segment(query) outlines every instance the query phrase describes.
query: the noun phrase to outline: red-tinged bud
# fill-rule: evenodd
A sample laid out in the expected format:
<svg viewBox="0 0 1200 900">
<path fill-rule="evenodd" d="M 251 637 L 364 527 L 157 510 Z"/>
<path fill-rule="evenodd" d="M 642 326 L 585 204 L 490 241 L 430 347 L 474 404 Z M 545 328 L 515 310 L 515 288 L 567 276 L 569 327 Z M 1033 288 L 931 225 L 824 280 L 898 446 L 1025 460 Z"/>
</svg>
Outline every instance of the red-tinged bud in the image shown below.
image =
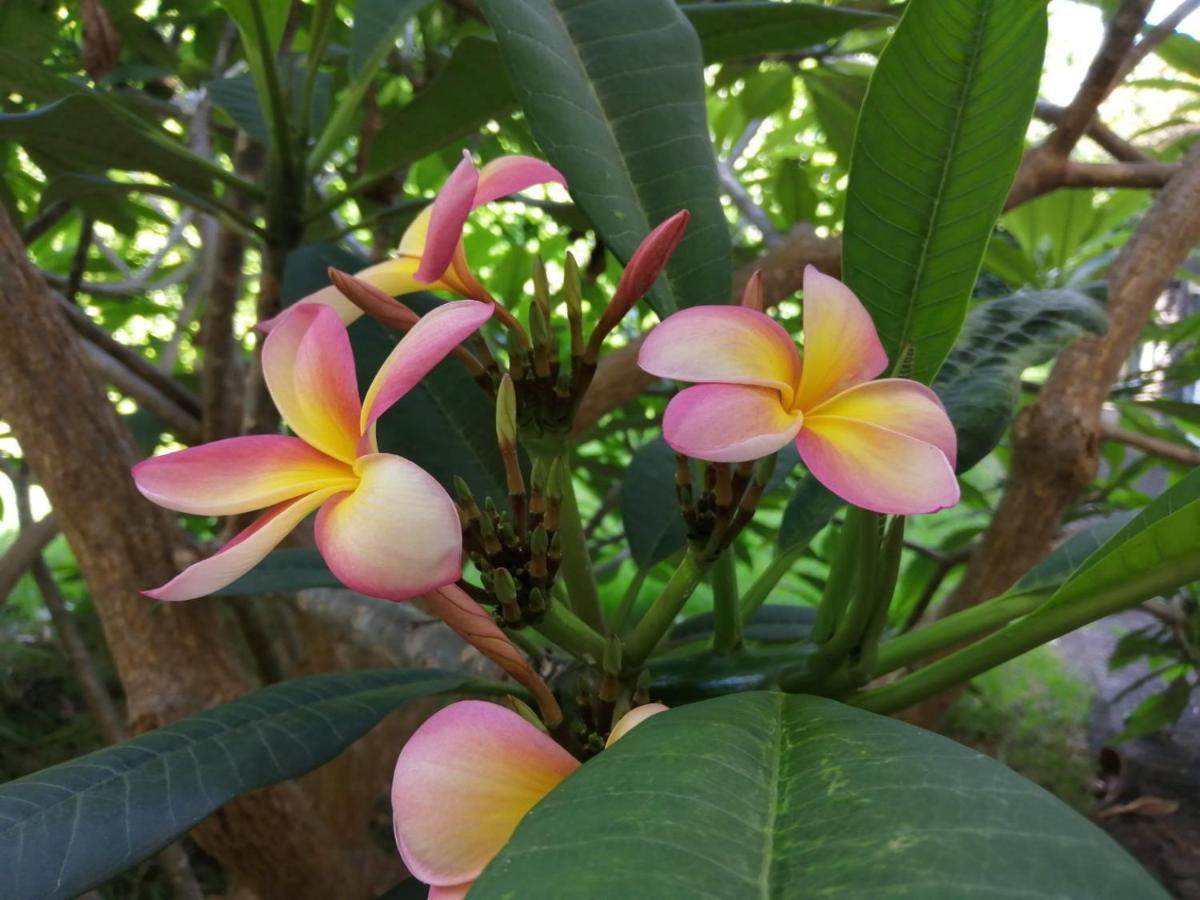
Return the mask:
<svg viewBox="0 0 1200 900">
<path fill-rule="evenodd" d="M 740 306 L 760 312 L 764 312 L 763 278 L 761 270 L 755 270 L 746 284 L 740 302 Z"/>
<path fill-rule="evenodd" d="M 649 291 L 666 266 L 682 238 L 690 217 L 688 210 L 682 210 L 655 227 L 643 240 L 633 254 L 623 272 L 615 292 L 590 338 L 586 356 L 593 361 L 598 355 L 600 343 L 611 332 L 637 301 Z"/>
<path fill-rule="evenodd" d="M 417 323 L 419 317 L 411 308 L 363 280 L 331 267 L 327 271 L 333 286 L 366 314 L 388 327 L 400 331 L 407 331 Z"/>
</svg>

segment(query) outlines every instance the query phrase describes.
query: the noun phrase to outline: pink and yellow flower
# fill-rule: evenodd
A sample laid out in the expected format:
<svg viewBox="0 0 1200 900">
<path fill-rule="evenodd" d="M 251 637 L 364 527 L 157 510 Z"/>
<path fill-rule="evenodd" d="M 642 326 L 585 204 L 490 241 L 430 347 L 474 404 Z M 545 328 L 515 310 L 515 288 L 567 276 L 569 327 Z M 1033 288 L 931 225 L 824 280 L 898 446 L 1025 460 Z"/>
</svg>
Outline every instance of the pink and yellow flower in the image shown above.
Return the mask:
<svg viewBox="0 0 1200 900">
<path fill-rule="evenodd" d="M 473 881 L 504 846 L 526 814 L 581 764 L 550 737 L 509 709 L 489 702 L 469 700 L 452 704 L 428 719 L 405 744 L 395 767 L 392 789 L 393 823 L 397 845 L 407 868 L 414 876 L 430 885 L 429 900 L 448 900 L 465 897 Z M 662 704 L 649 704 L 631 710 L 614 728 L 609 745 L 651 715 L 667 710 Z"/>
<path fill-rule="evenodd" d="M 374 425 L 381 415 L 417 384 L 441 360 L 491 316 L 494 306 L 465 299 L 440 306 L 419 320 L 390 353 L 360 402 L 352 352 L 345 327 L 331 308 L 313 304 L 295 307 L 278 318 L 263 345 L 262 364 L 268 389 L 292 435 L 256 435 L 222 440 L 144 460 L 132 469 L 138 489 L 156 504 L 184 513 L 224 516 L 265 509 L 266 513 L 215 553 L 146 595 L 163 600 L 187 600 L 212 593 L 249 571 L 310 513 L 317 511 L 315 543 L 332 572 L 347 586 L 372 596 L 401 601 L 451 583 L 461 576 L 462 544 L 460 521 L 454 503 L 436 480 L 412 461 L 377 450 Z"/>
<path fill-rule="evenodd" d="M 532 157 L 516 155 L 497 158 L 477 170 L 468 152 L 464 151 L 464 158 L 451 174 L 434 200 L 411 223 L 402 237 L 396 257 L 373 265 L 357 273 L 356 277 L 392 296 L 426 290 L 439 290 L 484 302 L 492 302 L 492 298 L 479 282 L 468 265 L 462 241 L 462 233 L 468 215 L 480 206 L 539 184 L 555 183 L 566 186 L 564 177 L 547 163 Z M 356 320 L 363 312 L 335 287 L 330 285 L 300 300 L 297 305 L 318 303 L 332 307 L 346 325 Z"/>
<path fill-rule="evenodd" d="M 640 350 L 639 363 L 650 375 L 699 383 L 678 393 L 669 404 L 663 418 L 663 438 L 679 453 L 714 462 L 742 462 L 766 456 L 794 441 L 806 466 L 824 486 L 854 505 L 886 514 L 919 514 L 951 506 L 960 498 L 954 467 L 957 437 L 941 403 L 930 387 L 903 378 L 876 379 L 889 363 L 868 312 L 845 284 L 809 266 L 804 273 L 804 358 L 787 332 L 767 315 L 746 306 L 698 306 L 674 314 L 649 333 Z"/>
</svg>

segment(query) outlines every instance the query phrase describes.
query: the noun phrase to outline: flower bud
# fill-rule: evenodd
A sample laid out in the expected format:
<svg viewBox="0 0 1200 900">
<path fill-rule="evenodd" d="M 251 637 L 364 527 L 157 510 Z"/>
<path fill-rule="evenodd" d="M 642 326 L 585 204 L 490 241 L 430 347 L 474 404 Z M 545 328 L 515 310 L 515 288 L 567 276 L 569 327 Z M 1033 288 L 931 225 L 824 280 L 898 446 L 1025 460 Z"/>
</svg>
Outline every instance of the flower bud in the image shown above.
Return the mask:
<svg viewBox="0 0 1200 900">
<path fill-rule="evenodd" d="M 763 278 L 761 270 L 755 270 L 747 282 L 742 294 L 740 306 L 760 312 L 764 311 Z"/>
<path fill-rule="evenodd" d="M 327 271 L 331 282 L 336 289 L 366 314 L 387 327 L 400 331 L 407 331 L 419 321 L 419 316 L 411 308 L 365 281 L 331 267 Z"/>
</svg>

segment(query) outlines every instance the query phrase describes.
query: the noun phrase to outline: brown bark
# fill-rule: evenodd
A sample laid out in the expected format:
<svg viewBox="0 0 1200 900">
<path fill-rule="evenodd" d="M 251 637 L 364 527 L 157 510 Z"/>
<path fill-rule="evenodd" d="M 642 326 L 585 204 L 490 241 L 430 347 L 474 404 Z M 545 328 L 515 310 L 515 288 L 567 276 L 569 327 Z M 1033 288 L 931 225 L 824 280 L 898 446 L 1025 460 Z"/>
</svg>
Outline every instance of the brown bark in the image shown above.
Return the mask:
<svg viewBox="0 0 1200 900">
<path fill-rule="evenodd" d="M 1018 416 L 1013 431 L 1013 460 L 1007 490 L 961 581 L 941 609 L 942 617 L 974 605 L 1009 588 L 1052 547 L 1062 515 L 1095 476 L 1102 437 L 1100 410 L 1174 272 L 1200 239 L 1200 146 L 1189 153 L 1178 175 L 1169 182 L 1113 263 L 1108 275 L 1109 330 L 1104 335 L 1082 337 L 1060 354 L 1053 371 L 1035 402 Z M 937 724 L 958 694 L 952 692 L 919 705 L 905 717 L 920 724 Z"/>
<path fill-rule="evenodd" d="M 58 533 L 58 525 L 51 514 L 26 528 L 22 527 L 19 535 L 0 560 L 0 606 L 2 606 L 17 583 Z"/>
<path fill-rule="evenodd" d="M 129 439 L 99 384 L 88 369 L 76 339 L 43 282 L 29 264 L 6 213 L 0 213 L 0 415 L 10 424 L 28 461 L 38 474 L 91 592 L 127 698 L 129 719 L 135 731 L 154 727 L 236 697 L 250 686 L 224 634 L 217 606 L 211 603 L 156 604 L 141 597 L 138 590 L 167 580 L 184 561 L 186 544 L 172 515 L 148 503 L 137 492 L 129 476 Z M 354 872 L 344 872 L 336 838 L 316 817 L 299 786 L 288 784 L 255 793 L 227 806 L 195 831 L 197 841 L 232 871 L 265 896 L 305 898 L 357 897 Z"/>
</svg>

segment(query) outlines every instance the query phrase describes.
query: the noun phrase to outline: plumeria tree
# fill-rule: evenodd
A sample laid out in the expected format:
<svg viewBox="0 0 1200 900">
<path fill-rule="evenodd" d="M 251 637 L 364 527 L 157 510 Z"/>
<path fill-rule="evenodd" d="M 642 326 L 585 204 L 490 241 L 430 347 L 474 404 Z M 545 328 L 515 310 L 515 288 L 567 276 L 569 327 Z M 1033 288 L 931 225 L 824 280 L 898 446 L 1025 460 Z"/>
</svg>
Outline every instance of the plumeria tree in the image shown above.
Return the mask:
<svg viewBox="0 0 1200 900">
<path fill-rule="evenodd" d="M 1001 764 L 889 714 L 928 709 L 969 679 L 1100 618 L 1182 590 L 1200 576 L 1200 479 L 1173 475 L 1132 515 L 1059 537 L 1059 519 L 1095 473 L 1101 408 L 1155 305 L 1200 236 L 1200 156 L 1122 161 L 1103 174 L 1069 157 L 1083 133 L 1130 156 L 1093 121 L 1097 105 L 1152 34 L 1133 47 L 1149 3 L 1120 3 L 1088 80 L 1043 143 L 1026 152 L 1047 35 L 1046 6 L 1021 0 L 911 0 L 905 5 L 528 0 L 449 4 L 490 36 L 462 35 L 445 67 L 385 126 L 369 126 L 391 52 L 439 26 L 427 2 L 355 3 L 349 33 L 341 4 L 227 0 L 226 57 L 239 47 L 243 72 L 207 85 L 238 137 L 218 164 L 123 105 L 120 95 L 46 77 L 14 92 L 46 104 L 0 116 L 0 130 L 53 178 L 42 202 L 82 211 L 87 229 L 122 216 L 130 196 L 161 197 L 210 217 L 216 239 L 258 255 L 252 359 L 229 353 L 236 303 L 209 301 L 203 411 L 134 362 L 126 391 L 157 419 L 142 459 L 63 463 L 67 435 L 18 398 L 53 377 L 31 347 L 66 346 L 57 377 L 98 394 L 75 345 L 53 340 L 74 300 L 84 271 L 74 267 L 56 299 L 15 240 L 3 260 L 32 313 L 0 312 L 15 339 L 3 410 L 56 507 L 97 597 L 123 678 L 136 682 L 133 651 L 120 655 L 122 623 L 142 641 L 162 640 L 197 677 L 195 709 L 145 714 L 146 734 L 0 786 L 0 884 L 12 898 L 76 897 L 204 824 L 218 858 L 271 854 L 277 828 L 296 828 L 296 847 L 329 848 L 302 793 L 277 787 L 251 816 L 253 790 L 285 784 L 345 752 L 406 701 L 437 697 L 444 705 L 389 749 L 394 850 L 413 877 L 386 896 L 473 897 L 1162 896 L 1161 888 L 1094 825 Z M 853 95 L 848 135 L 823 118 L 840 165 L 807 206 L 822 227 L 784 238 L 713 146 L 705 85 L 755 61 L 822 60 L 836 42 L 879 57 L 869 81 L 830 67 L 814 98 Z M 246 696 L 219 640 L 221 596 L 245 613 L 278 594 L 327 588 L 345 609 L 417 610 L 469 644 L 488 668 L 373 668 L 284 677 Z M 1005 289 L 1003 275 L 1021 269 L 1022 224 L 1004 210 L 1102 179 L 1164 189 L 1108 261 L 1106 307 L 1076 280 Z M 944 568 L 917 593 L 907 586 L 918 536 L 1002 489 L 979 507 L 976 553 L 952 596 L 943 591 Z M 343 883 L 302 852 L 291 881 L 260 872 L 253 886 L 263 896 L 375 896 L 377 885 Z M 70 517 L 72 497 L 110 480 L 142 521 L 116 538 Z M 379 194 L 389 177 L 443 149 L 433 195 L 402 199 Z M 114 15 L 94 0 L 83 22 L 94 67 L 113 62 Z M 1026 372 L 1074 340 L 1004 446 Z M 335 242 L 396 220 L 395 248 L 367 261 Z M 776 246 L 735 274 L 731 224 Z M 106 126 L 89 150 L 54 138 L 69 120 Z M 245 365 L 244 414 L 231 426 L 225 370 Z M 617 506 L 624 557 L 604 556 L 596 533 Z M 220 538 L 198 553 L 159 506 Z M 500 117 L 517 135 L 460 146 L 462 135 Z M 793 603 L 796 574 L 820 564 L 810 603 Z M 532 249 L 523 237 L 551 217 L 562 239 Z M 21 85 L 20 54 L 0 57 L 0 77 Z M 979 471 L 1012 451 L 1008 483 Z M 657 398 L 622 417 L 621 407 L 651 384 Z M 601 419 L 619 433 L 624 444 L 593 440 Z M 96 434 L 121 434 L 105 403 Z M 947 598 L 941 617 L 925 615 L 936 594 Z"/>
</svg>

